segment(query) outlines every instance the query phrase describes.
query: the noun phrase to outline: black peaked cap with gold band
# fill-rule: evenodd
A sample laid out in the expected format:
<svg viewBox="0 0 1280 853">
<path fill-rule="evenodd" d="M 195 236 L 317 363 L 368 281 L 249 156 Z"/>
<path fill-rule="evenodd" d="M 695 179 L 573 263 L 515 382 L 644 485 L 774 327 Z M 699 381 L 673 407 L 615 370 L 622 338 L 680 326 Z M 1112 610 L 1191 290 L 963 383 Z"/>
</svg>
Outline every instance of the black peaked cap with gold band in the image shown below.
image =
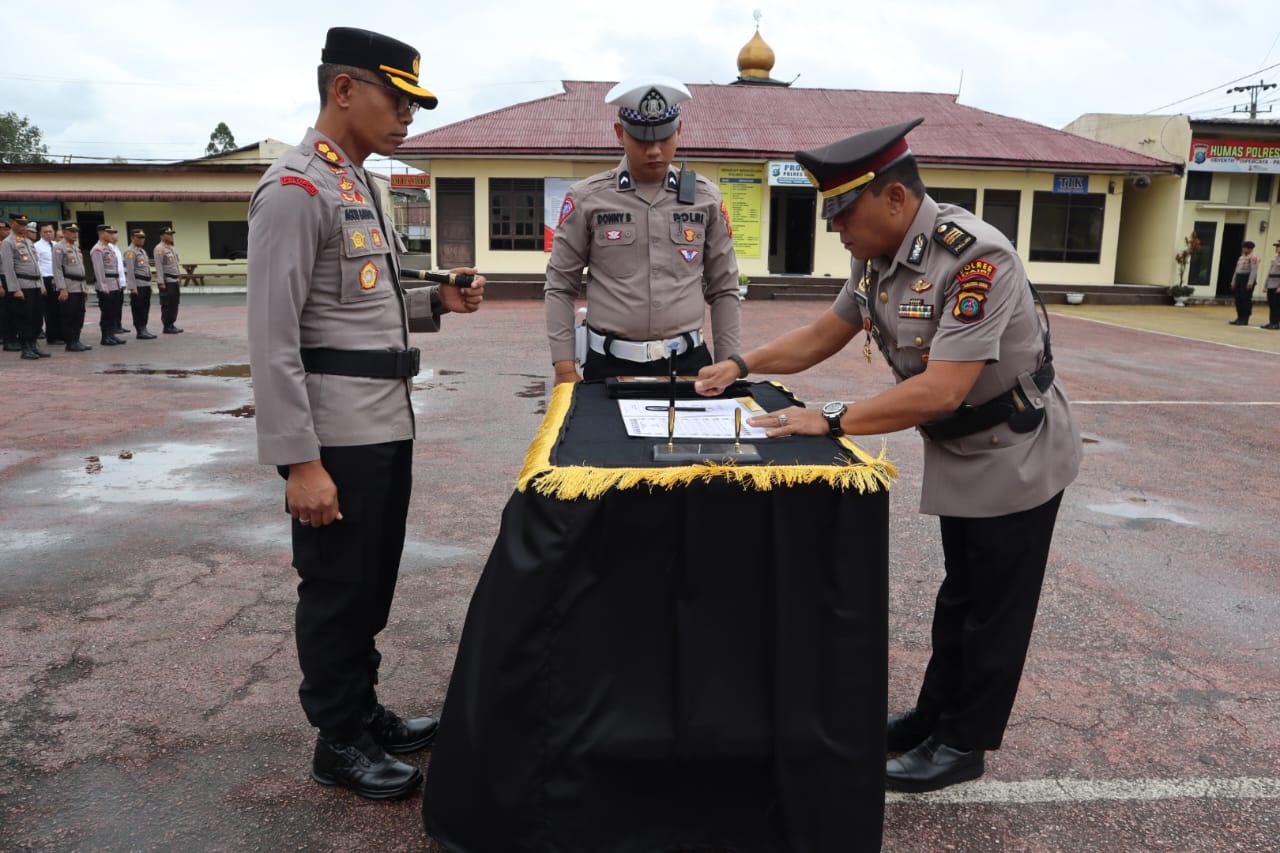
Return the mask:
<svg viewBox="0 0 1280 853">
<path fill-rule="evenodd" d="M 321 58 L 322 63 L 344 65 L 373 71 L 381 75 L 396 89 L 404 92 L 424 109 L 434 109 L 438 102 L 436 96 L 419 84 L 420 54 L 412 46 L 388 36 L 357 28 L 336 27 L 328 30 Z"/>
<path fill-rule="evenodd" d="M 906 122 L 861 133 L 823 147 L 795 153 L 797 160 L 822 196 L 822 219 L 830 219 L 854 202 L 875 176 L 912 154 L 905 138 L 907 133 L 923 122 L 924 118 L 917 118 Z"/>
</svg>

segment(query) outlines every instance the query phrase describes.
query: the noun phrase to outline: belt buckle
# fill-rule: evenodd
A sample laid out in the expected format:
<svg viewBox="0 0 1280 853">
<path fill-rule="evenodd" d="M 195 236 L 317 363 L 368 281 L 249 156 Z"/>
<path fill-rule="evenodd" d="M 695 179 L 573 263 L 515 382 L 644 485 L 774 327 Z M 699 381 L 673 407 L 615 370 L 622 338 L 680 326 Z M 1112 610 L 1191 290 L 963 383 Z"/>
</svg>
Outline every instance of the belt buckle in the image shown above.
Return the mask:
<svg viewBox="0 0 1280 853">
<path fill-rule="evenodd" d="M 420 349 L 412 347 L 399 353 L 401 363 L 410 369 L 407 377 L 412 377 L 418 375 L 420 368 Z"/>
<path fill-rule="evenodd" d="M 667 354 L 666 349 L 666 342 L 662 340 L 654 340 L 645 342 L 647 361 L 656 361 L 665 358 Z"/>
</svg>

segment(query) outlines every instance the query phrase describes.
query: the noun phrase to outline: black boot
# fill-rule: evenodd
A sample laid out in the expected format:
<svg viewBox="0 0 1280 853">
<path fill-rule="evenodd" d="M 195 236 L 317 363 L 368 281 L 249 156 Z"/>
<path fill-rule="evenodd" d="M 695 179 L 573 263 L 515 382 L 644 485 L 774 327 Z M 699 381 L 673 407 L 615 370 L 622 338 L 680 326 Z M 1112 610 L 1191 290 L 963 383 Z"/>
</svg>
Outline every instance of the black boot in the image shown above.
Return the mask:
<svg viewBox="0 0 1280 853">
<path fill-rule="evenodd" d="M 23 343 L 22 350 L 21 359 L 26 360 L 36 360 L 40 359 L 40 355 L 36 351 L 34 344 L 30 343 Z"/>
<path fill-rule="evenodd" d="M 156 339 L 157 336 L 151 333 L 144 327 L 140 327 L 136 335 L 137 339 L 144 340 Z"/>
<path fill-rule="evenodd" d="M 84 344 L 77 340 L 67 343 L 65 346 L 66 351 L 73 352 L 84 352 L 92 349 L 92 346 Z"/>
<path fill-rule="evenodd" d="M 327 739 L 323 735 L 317 739 L 311 773 L 313 779 L 321 784 L 343 786 L 366 798 L 375 799 L 399 799 L 411 793 L 422 781 L 422 773 L 416 768 L 388 756 L 366 731 L 362 730 L 355 740 L 347 742 Z"/>
<path fill-rule="evenodd" d="M 434 739 L 438 725 L 436 720 L 430 717 L 424 717 L 407 720 L 403 720 L 380 704 L 376 704 L 372 711 L 365 714 L 362 721 L 365 728 L 375 741 L 389 753 L 398 755 L 414 752 L 427 747 Z"/>
</svg>

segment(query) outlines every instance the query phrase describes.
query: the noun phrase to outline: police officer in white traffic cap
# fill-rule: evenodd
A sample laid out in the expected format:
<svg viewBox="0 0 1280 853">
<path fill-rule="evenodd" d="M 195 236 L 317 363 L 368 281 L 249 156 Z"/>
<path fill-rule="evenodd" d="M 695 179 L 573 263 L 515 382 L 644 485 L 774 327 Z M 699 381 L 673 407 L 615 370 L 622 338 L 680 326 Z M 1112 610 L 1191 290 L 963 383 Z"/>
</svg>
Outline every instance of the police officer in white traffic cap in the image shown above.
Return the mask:
<svg viewBox="0 0 1280 853">
<path fill-rule="evenodd" d="M 738 272 L 727 211 L 715 182 L 673 164 L 682 126 L 681 103 L 692 98 L 689 88 L 667 76 L 648 76 L 620 82 L 605 95 L 605 103 L 619 107 L 613 127 L 624 157 L 617 167 L 572 185 L 564 198 L 547 269 L 545 296 L 547 329 L 556 384 L 624 375 L 664 375 L 672 352 L 678 373 L 691 375 L 713 361 L 702 328 L 704 314 L 710 305 L 713 347 L 721 359 L 737 355 L 739 334 Z M 585 326 L 575 329 L 575 307 L 584 268 L 589 268 L 589 312 Z M 584 346 L 574 347 L 579 335 Z"/>
</svg>

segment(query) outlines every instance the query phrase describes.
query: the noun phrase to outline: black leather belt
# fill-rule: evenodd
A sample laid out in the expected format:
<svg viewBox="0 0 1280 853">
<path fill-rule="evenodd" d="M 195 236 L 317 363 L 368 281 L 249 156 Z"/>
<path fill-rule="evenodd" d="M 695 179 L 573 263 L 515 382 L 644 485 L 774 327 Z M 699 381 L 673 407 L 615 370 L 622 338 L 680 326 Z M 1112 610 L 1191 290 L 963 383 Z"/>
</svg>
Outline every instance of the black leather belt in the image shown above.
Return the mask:
<svg viewBox="0 0 1280 853">
<path fill-rule="evenodd" d="M 373 351 L 364 350 L 356 351 L 321 348 L 301 349 L 302 363 L 307 372 L 376 378 L 409 378 L 417 375 L 420 368 L 420 352 L 416 347 L 398 351 L 377 350 Z"/>
<path fill-rule="evenodd" d="M 163 279 L 163 283 L 170 284 L 175 284 L 179 283 L 179 278 L 175 277 L 176 278 L 169 278 L 167 277 Z"/>
<path fill-rule="evenodd" d="M 974 406 L 966 404 L 946 416 L 919 425 L 919 430 L 930 439 L 940 441 L 957 439 L 1006 422 L 1015 433 L 1031 432 L 1043 420 L 1045 412 L 1043 408 L 1036 408 L 1027 400 L 1020 387 L 1015 387 L 984 403 Z M 1043 392 L 1048 390 L 1054 380 L 1055 372 L 1051 362 L 1047 362 L 1031 376 L 1037 387 Z"/>
<path fill-rule="evenodd" d="M 16 277 L 22 280 L 31 281 L 42 282 L 42 278 L 39 276 L 31 276 L 18 273 L 17 272 Z"/>
<path fill-rule="evenodd" d="M 148 282 L 151 282 L 151 276 L 144 277 L 135 275 L 135 280 Z"/>
<path fill-rule="evenodd" d="M 85 281 L 85 276 L 79 276 L 67 273 L 64 272 L 64 278 L 75 281 Z"/>
</svg>

